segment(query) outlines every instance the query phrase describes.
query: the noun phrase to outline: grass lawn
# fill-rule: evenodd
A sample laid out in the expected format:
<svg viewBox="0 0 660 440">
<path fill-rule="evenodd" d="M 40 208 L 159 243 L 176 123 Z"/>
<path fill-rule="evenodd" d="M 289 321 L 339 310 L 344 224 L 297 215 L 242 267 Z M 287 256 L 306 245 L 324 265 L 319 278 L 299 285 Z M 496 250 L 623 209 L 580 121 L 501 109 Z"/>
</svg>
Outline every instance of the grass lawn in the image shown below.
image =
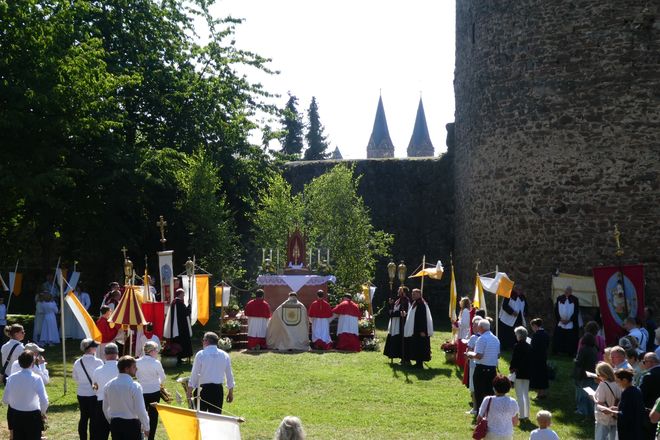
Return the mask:
<svg viewBox="0 0 660 440">
<path fill-rule="evenodd" d="M 258 354 L 231 352 L 236 383 L 234 403 L 225 405 L 226 410 L 247 419 L 241 428 L 243 439 L 270 439 L 282 418 L 287 415 L 295 415 L 301 418 L 310 439 L 470 439 L 472 417 L 463 413 L 468 410 L 469 392 L 460 382 L 458 369 L 444 362 L 444 354 L 438 347 L 450 334 L 438 331 L 432 339 L 433 358 L 423 371 L 404 369 L 392 363 L 379 352 L 362 352 L 358 354 L 330 353 L 309 353 L 283 354 L 268 352 Z M 539 409 L 547 409 L 553 412 L 553 427 L 562 439 L 593 439 L 593 422 L 584 422 L 574 414 L 574 388 L 571 375 L 573 362 L 566 357 L 554 359 L 558 368 L 558 379 L 551 383 L 550 395 L 542 408 L 533 403 L 532 418 Z M 61 351 L 61 345 L 47 350 L 51 382 L 47 387 L 50 400 L 48 438 L 53 439 L 77 439 L 78 408 L 75 393 L 75 384 L 70 378 L 71 362 L 66 366 L 69 375 L 67 395 L 63 394 Z M 175 381 L 179 376 L 189 375 L 190 366 L 167 370 L 168 381 L 165 387 L 172 392 L 182 389 Z M 515 429 L 514 439 L 528 439 L 529 432 L 537 427 L 531 423 Z M 0 407 L 0 438 L 6 438 L 6 407 Z M 500 362 L 500 370 L 508 373 L 509 353 L 505 353 Z M 77 343 L 67 344 L 70 362 L 77 353 Z M 163 426 L 159 424 L 157 439 L 167 439 Z M 384 343 L 385 333 L 379 331 L 379 336 Z"/>
</svg>

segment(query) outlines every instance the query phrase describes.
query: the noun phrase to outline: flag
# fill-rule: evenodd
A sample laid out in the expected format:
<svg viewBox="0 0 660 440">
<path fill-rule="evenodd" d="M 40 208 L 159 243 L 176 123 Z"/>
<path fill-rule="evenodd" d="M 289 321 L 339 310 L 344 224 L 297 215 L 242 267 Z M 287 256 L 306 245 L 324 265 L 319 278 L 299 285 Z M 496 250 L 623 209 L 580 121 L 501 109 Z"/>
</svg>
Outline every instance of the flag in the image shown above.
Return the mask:
<svg viewBox="0 0 660 440">
<path fill-rule="evenodd" d="M 216 439 L 231 440 L 240 440 L 240 436 L 239 418 L 187 409 L 158 403 L 154 405 L 170 439 L 212 440 Z"/>
<path fill-rule="evenodd" d="M 424 268 L 414 274 L 410 276 L 410 278 L 427 276 L 432 279 L 441 280 L 443 273 L 443 267 L 439 259 L 435 267 L 430 267 Z"/>
<path fill-rule="evenodd" d="M 174 277 L 173 266 L 173 250 L 158 252 L 161 283 L 161 299 L 169 305 L 173 300 Z"/>
<path fill-rule="evenodd" d="M 94 321 L 87 311 L 72 291 L 71 291 L 66 295 L 65 300 L 79 324 L 85 334 L 85 338 L 90 338 L 100 344 L 102 337 L 101 331 L 97 327 Z"/>
<path fill-rule="evenodd" d="M 215 289 L 215 307 L 218 308 L 223 306 L 223 287 L 220 285 L 216 286 L 215 285 L 214 291 Z"/>
<path fill-rule="evenodd" d="M 195 274 L 190 277 L 187 275 L 183 275 L 180 277 L 182 286 L 185 293 L 184 296 L 184 303 L 186 306 L 190 305 L 191 314 L 190 315 L 190 322 L 192 326 L 197 322 L 199 310 L 198 309 L 198 303 L 197 284 L 196 280 L 199 275 Z"/>
<path fill-rule="evenodd" d="M 514 282 L 509 279 L 506 273 L 501 272 L 497 272 L 494 278 L 480 276 L 481 283 L 484 289 L 489 292 L 508 298 L 510 297 L 514 284 Z"/>
<path fill-rule="evenodd" d="M 161 339 L 163 339 L 163 335 L 165 316 L 165 302 L 146 302 L 141 304 L 141 308 L 146 321 L 152 323 L 153 328 L 153 332 Z"/>
<path fill-rule="evenodd" d="M 453 265 L 452 263 L 451 273 L 450 290 L 449 313 L 449 317 L 452 323 L 457 320 L 456 308 L 457 298 L 457 292 Z"/>
<path fill-rule="evenodd" d="M 9 276 L 10 285 L 9 288 L 10 292 L 13 292 L 14 296 L 19 296 L 22 290 L 22 279 L 23 273 L 11 272 L 10 271 Z"/>
<path fill-rule="evenodd" d="M 197 296 L 197 319 L 202 325 L 206 325 L 209 319 L 209 274 L 200 274 L 195 276 L 195 280 Z"/>
<path fill-rule="evenodd" d="M 481 278 L 477 272 L 475 283 L 473 303 L 473 307 L 482 309 L 487 313 L 486 303 L 482 285 Z"/>
<path fill-rule="evenodd" d="M 2 286 L 4 292 L 5 291 L 9 291 L 9 288 L 5 282 L 1 274 L 0 275 L 0 282 Z"/>
</svg>

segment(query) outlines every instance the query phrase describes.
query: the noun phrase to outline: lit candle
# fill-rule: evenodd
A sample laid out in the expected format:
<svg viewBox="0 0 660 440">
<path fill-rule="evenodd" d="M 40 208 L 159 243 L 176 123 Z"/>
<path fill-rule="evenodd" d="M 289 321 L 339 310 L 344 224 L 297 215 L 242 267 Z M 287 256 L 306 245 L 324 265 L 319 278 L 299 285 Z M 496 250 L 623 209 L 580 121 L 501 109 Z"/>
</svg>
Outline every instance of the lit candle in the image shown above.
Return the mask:
<svg viewBox="0 0 660 440">
<path fill-rule="evenodd" d="M 272 261 L 273 251 L 271 247 L 269 254 L 269 258 L 272 263 Z"/>
<path fill-rule="evenodd" d="M 264 264 L 265 258 L 265 248 L 262 248 L 262 265 Z"/>
<path fill-rule="evenodd" d="M 276 251 L 277 267 L 279 267 L 279 247 Z"/>
<path fill-rule="evenodd" d="M 311 266 L 312 262 L 312 251 L 310 248 L 309 253 L 309 266 Z"/>
</svg>

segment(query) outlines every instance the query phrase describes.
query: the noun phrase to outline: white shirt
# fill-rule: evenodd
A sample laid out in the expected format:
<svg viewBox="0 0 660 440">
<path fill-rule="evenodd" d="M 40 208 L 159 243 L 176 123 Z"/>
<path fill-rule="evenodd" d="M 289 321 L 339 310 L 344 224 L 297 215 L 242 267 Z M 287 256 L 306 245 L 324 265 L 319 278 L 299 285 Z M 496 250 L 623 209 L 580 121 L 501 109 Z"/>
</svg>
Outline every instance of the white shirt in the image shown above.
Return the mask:
<svg viewBox="0 0 660 440">
<path fill-rule="evenodd" d="M 483 401 L 479 410 L 479 415 L 483 417 L 487 417 L 488 423 L 488 434 L 496 436 L 513 437 L 513 427 L 512 418 L 520 411 L 516 400 L 506 396 L 488 396 Z M 490 405 L 486 416 L 486 410 L 489 401 L 493 401 Z"/>
<path fill-rule="evenodd" d="M 103 361 L 95 357 L 95 355 L 89 354 L 84 354 L 81 358 L 77 359 L 73 365 L 72 374 L 73 379 L 77 382 L 78 386 L 77 391 L 77 395 L 83 397 L 95 396 L 96 394 L 91 385 L 90 381 L 95 370 L 99 367 L 103 365 Z M 81 364 L 82 361 L 89 376 L 89 380 Z"/>
<path fill-rule="evenodd" d="M 331 342 L 331 339 L 329 330 L 330 318 L 309 318 L 312 324 L 312 341 L 320 340 L 326 343 Z M 398 333 L 398 323 L 397 325 L 397 335 Z"/>
<path fill-rule="evenodd" d="M 483 355 L 481 359 L 476 359 L 476 364 L 488 366 L 497 366 L 500 349 L 500 340 L 490 331 L 485 331 L 477 340 L 475 346 L 475 352 Z"/>
<path fill-rule="evenodd" d="M 564 324 L 559 321 L 558 326 L 564 329 L 573 329 L 573 321 L 569 319 L 573 316 L 574 310 L 574 304 L 567 299 L 566 301 L 558 303 L 558 310 L 560 317 L 560 319 L 565 320 L 569 320 L 569 322 Z"/>
<path fill-rule="evenodd" d="M 469 338 L 470 334 L 471 321 L 470 316 L 470 311 L 468 308 L 464 308 L 461 312 L 458 322 L 458 339 L 465 339 Z"/>
<path fill-rule="evenodd" d="M 559 440 L 559 436 L 550 428 L 540 429 L 542 428 L 537 428 L 531 432 L 529 440 Z"/>
<path fill-rule="evenodd" d="M 123 373 L 119 373 L 118 377 L 111 380 L 104 388 L 103 412 L 109 423 L 113 418 L 132 419 L 138 419 L 142 426 L 142 431 L 149 431 L 149 419 L 144 402 L 142 388 L 140 384 L 133 381 L 130 375 Z"/>
<path fill-rule="evenodd" d="M 12 364 L 24 350 L 24 346 L 21 342 L 14 339 L 11 339 L 2 346 L 0 350 L 1 357 L 0 370 L 4 366 L 11 351 L 15 344 L 19 344 L 14 350 L 10 359 L 7 365 L 7 369 L 6 373 L 9 374 L 11 370 L 10 369 Z"/>
<path fill-rule="evenodd" d="M 344 333 L 359 335 L 358 322 L 358 318 L 354 316 L 345 314 L 337 315 L 336 314 L 332 317 L 338 317 L 337 330 L 337 335 Z"/>
<path fill-rule="evenodd" d="M 226 380 L 227 388 L 231 389 L 235 386 L 230 357 L 227 353 L 214 346 L 208 346 L 196 353 L 189 383 L 190 387 L 195 388 L 201 385 L 210 383 L 217 384 L 222 384 Z"/>
<path fill-rule="evenodd" d="M 137 368 L 136 377 L 143 389 L 144 394 L 154 393 L 160 391 L 160 385 L 165 381 L 166 377 L 161 362 L 149 355 L 145 355 L 136 360 Z"/>
<path fill-rule="evenodd" d="M 43 382 L 40 376 L 32 373 L 30 369 L 23 369 L 19 372 L 12 375 L 7 379 L 7 383 L 3 397 L 3 402 L 15 410 L 22 411 L 31 411 L 40 410 L 42 414 L 45 414 L 49 403 Z"/>
<path fill-rule="evenodd" d="M 117 367 L 118 360 L 108 360 L 102 365 L 95 369 L 92 375 L 92 382 L 98 385 L 98 388 L 96 392 L 97 401 L 103 401 L 105 396 L 104 391 L 105 385 L 113 379 L 117 377 L 119 373 Z"/>
<path fill-rule="evenodd" d="M 36 365 L 32 365 L 31 371 L 41 377 L 45 386 L 49 383 L 49 373 L 46 368 L 44 362 L 38 366 Z M 19 364 L 17 360 L 12 363 L 11 368 L 11 374 L 13 374 L 21 371 L 22 369 Z"/>
<path fill-rule="evenodd" d="M 636 328 L 631 329 L 629 333 L 629 335 L 635 337 L 638 342 L 639 348 L 644 354 L 646 351 L 647 338 L 645 338 L 640 328 L 634 327 Z"/>
<path fill-rule="evenodd" d="M 622 391 L 620 387 L 614 381 L 608 382 L 601 381 L 597 387 L 594 396 L 595 401 L 600 404 L 607 407 L 615 406 L 615 400 L 620 399 Z M 595 404 L 594 406 L 595 418 L 596 422 L 602 425 L 607 425 L 609 426 L 617 424 L 617 419 L 612 416 L 599 411 Z"/>
</svg>

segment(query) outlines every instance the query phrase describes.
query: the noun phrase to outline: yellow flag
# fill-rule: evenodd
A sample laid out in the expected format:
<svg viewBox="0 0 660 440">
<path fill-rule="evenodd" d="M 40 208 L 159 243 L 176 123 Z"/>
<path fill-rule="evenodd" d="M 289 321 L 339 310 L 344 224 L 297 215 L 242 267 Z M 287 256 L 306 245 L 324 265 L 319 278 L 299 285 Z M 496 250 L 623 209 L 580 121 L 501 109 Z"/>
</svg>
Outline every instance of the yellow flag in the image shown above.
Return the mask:
<svg viewBox="0 0 660 440">
<path fill-rule="evenodd" d="M 450 290 L 449 313 L 449 317 L 452 323 L 457 320 L 456 308 L 457 298 L 457 293 L 453 263 L 452 265 L 451 273 Z"/>
<path fill-rule="evenodd" d="M 487 313 L 486 303 L 482 284 L 478 272 L 476 275 L 474 293 L 473 303 L 473 307 L 482 309 Z"/>
<path fill-rule="evenodd" d="M 496 293 L 497 295 L 502 296 L 508 298 L 511 296 L 512 289 L 514 285 L 514 282 L 512 281 L 507 277 L 502 277 L 500 280 Z"/>
<path fill-rule="evenodd" d="M 82 329 L 86 337 L 90 338 L 99 343 L 101 342 L 102 338 L 101 332 L 96 325 L 94 321 L 87 311 L 74 294 L 72 290 L 66 295 L 65 300 Z"/>
<path fill-rule="evenodd" d="M 200 439 L 199 422 L 194 411 L 158 404 L 156 406 L 160 420 L 161 420 L 170 439 Z"/>
<path fill-rule="evenodd" d="M 197 304 L 198 312 L 197 319 L 202 325 L 206 325 L 209 319 L 209 275 L 205 274 L 197 274 L 195 278 L 197 297 Z"/>
<path fill-rule="evenodd" d="M 223 303 L 223 287 L 221 286 L 215 286 L 215 307 L 218 308 L 222 307 Z"/>
</svg>

